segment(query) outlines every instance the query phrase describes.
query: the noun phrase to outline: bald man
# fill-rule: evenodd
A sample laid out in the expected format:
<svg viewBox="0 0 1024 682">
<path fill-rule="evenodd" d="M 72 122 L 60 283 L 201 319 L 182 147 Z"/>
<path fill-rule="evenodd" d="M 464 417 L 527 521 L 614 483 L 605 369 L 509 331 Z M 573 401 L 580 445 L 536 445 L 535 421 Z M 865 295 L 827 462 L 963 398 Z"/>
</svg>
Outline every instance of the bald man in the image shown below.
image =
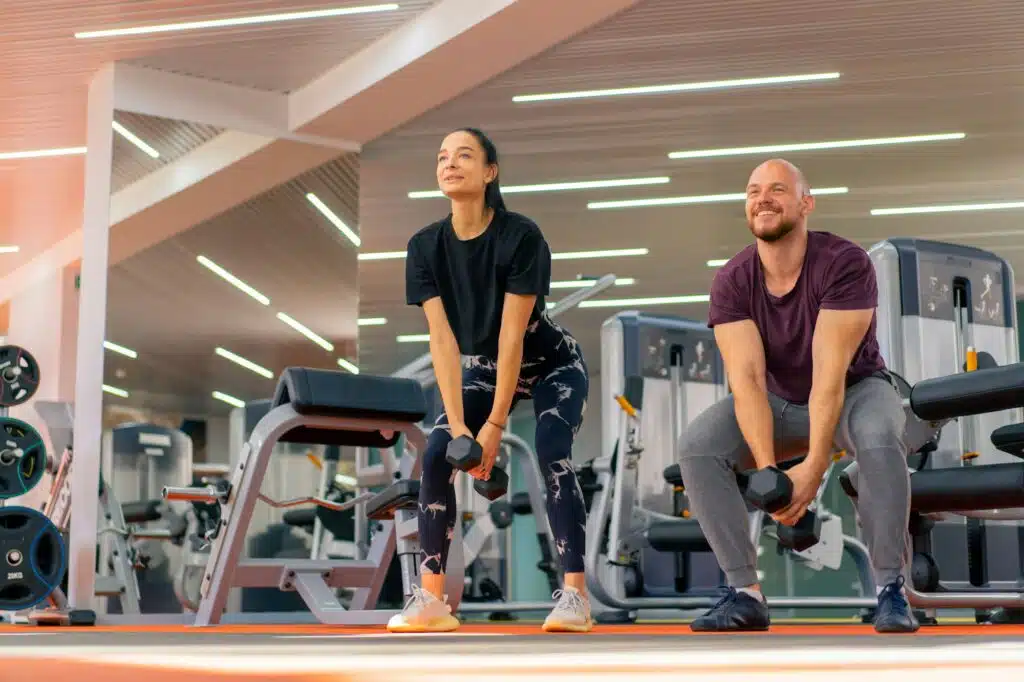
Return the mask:
<svg viewBox="0 0 1024 682">
<path fill-rule="evenodd" d="M 862 482 L 858 510 L 879 594 L 874 624 L 878 632 L 915 632 L 919 627 L 906 601 L 904 585 L 905 552 L 909 511 L 909 480 L 902 438 L 905 422 L 901 399 L 881 357 L 876 336 L 877 283 L 872 263 L 862 247 L 828 232 L 807 230 L 807 221 L 816 204 L 802 172 L 786 160 L 769 160 L 752 171 L 746 190 L 746 218 L 755 242 L 741 251 L 716 274 L 711 288 L 709 320 L 722 356 L 732 393 L 697 417 L 687 428 L 679 442 L 680 469 L 692 508 L 731 588 L 724 599 L 690 626 L 697 631 L 766 630 L 770 623 L 769 610 L 758 583 L 755 548 L 750 537 L 746 507 L 735 476 L 737 470 L 761 469 L 806 453 L 806 459 L 786 472 L 793 484 L 792 502 L 773 517 L 782 525 L 796 524 L 814 498 L 835 446 L 857 458 Z"/>
</svg>

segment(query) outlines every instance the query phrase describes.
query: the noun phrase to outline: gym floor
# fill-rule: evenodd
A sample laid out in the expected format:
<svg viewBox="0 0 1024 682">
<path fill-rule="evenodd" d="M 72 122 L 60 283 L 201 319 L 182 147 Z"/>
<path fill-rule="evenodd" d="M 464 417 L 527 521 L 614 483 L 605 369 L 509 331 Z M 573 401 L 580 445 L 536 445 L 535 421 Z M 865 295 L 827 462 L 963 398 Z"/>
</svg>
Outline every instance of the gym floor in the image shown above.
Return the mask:
<svg viewBox="0 0 1024 682">
<path fill-rule="evenodd" d="M 78 629 L 11 626 L 0 630 L 1 664 L 0 682 L 66 678 L 101 679 L 105 682 L 228 682 L 232 680 L 306 682 L 396 681 L 430 680 L 434 682 L 494 682 L 538 677 L 568 682 L 579 680 L 689 679 L 719 682 L 763 682 L 815 680 L 871 682 L 950 679 L 977 672 L 1019 680 L 1024 669 L 1024 625 L 943 625 L 924 628 L 916 635 L 878 636 L 869 626 L 780 624 L 767 633 L 732 635 L 696 635 L 680 624 L 601 625 L 588 635 L 552 635 L 541 633 L 537 624 L 466 625 L 455 634 L 391 635 L 381 628 L 305 626 L 224 626 L 200 629 L 179 627 L 95 628 Z"/>
</svg>

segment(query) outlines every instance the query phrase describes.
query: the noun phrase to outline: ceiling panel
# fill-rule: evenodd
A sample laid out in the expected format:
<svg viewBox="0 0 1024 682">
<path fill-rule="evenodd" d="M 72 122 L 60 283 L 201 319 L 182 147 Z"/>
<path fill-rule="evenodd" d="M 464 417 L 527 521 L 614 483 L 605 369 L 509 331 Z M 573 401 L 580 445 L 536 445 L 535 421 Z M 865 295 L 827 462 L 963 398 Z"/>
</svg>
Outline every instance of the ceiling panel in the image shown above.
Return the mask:
<svg viewBox="0 0 1024 682">
<path fill-rule="evenodd" d="M 116 192 L 163 166 L 173 162 L 220 134 L 223 130 L 214 126 L 122 111 L 116 111 L 114 119 L 158 153 L 159 157 L 155 159 L 123 136 L 115 133 L 113 137 L 111 192 Z"/>
<path fill-rule="evenodd" d="M 871 208 L 1024 198 L 1024 130 L 1019 123 L 1024 112 L 1024 36 L 1017 28 L 1024 17 L 1024 4 L 1008 0 L 982 0 L 970 4 L 906 0 L 766 4 L 750 0 L 680 3 L 673 0 L 650 0 L 510 71 L 364 147 L 361 171 L 361 221 L 365 251 L 402 250 L 414 231 L 448 213 L 446 200 L 408 200 L 409 190 L 434 189 L 434 155 L 443 135 L 458 126 L 474 125 L 488 132 L 502 153 L 502 185 L 669 175 L 669 185 L 506 196 L 509 206 L 537 220 L 555 252 L 647 246 L 651 255 L 633 258 L 554 262 L 555 280 L 611 272 L 638 280 L 634 286 L 611 288 L 602 299 L 706 293 L 714 272 L 705 261 L 729 257 L 751 241 L 740 203 L 588 211 L 591 201 L 742 192 L 750 171 L 765 155 L 683 160 L 668 159 L 670 151 L 957 132 L 968 135 L 961 141 L 782 154 L 802 167 L 814 187 L 849 187 L 847 195 L 821 197 L 810 227 L 853 237 L 866 246 L 888 236 L 923 236 L 995 249 L 1019 269 L 1024 265 L 1024 229 L 1021 211 L 871 217 Z M 405 307 L 401 261 L 360 262 L 361 316 L 387 316 L 389 325 L 361 330 L 361 359 L 368 371 L 387 371 L 427 350 L 423 345 L 394 343 L 395 335 L 426 331 L 421 311 Z M 516 104 L 513 95 L 694 82 L 839 71 L 839 80 L 778 86 Z M 615 308 L 569 312 L 563 320 L 591 356 L 599 353 L 598 326 Z M 703 303 L 649 309 L 701 319 L 707 314 Z"/>
</svg>

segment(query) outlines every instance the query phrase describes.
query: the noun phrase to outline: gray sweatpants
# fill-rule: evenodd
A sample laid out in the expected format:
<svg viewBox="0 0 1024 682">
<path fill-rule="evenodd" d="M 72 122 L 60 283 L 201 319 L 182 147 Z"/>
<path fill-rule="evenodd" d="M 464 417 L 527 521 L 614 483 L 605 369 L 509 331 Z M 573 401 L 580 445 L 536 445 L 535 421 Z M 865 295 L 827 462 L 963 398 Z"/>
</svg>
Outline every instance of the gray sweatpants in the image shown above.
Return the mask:
<svg viewBox="0 0 1024 682">
<path fill-rule="evenodd" d="M 834 444 L 857 459 L 859 471 L 858 510 L 865 542 L 869 550 L 876 584 L 881 587 L 893 581 L 903 572 L 910 503 L 910 487 L 903 436 L 906 419 L 899 394 L 887 379 L 873 376 L 862 380 L 847 390 Z M 680 468 L 691 508 L 731 587 L 746 587 L 757 583 L 756 550 L 750 538 L 746 508 L 734 471 L 755 468 L 755 463 L 736 420 L 733 399 L 731 395 L 707 409 L 688 425 L 679 442 Z M 769 393 L 768 399 L 774 418 L 775 457 L 777 462 L 806 454 L 809 436 L 808 406 L 790 403 Z"/>
</svg>

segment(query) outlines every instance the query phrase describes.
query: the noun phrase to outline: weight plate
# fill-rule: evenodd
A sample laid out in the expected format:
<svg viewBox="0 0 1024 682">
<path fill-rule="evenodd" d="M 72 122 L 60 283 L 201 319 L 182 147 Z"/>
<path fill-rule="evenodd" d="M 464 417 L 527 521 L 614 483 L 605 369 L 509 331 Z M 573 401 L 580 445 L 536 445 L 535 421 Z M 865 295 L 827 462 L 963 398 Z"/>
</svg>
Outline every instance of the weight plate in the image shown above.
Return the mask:
<svg viewBox="0 0 1024 682">
<path fill-rule="evenodd" d="M 18 346 L 10 345 L 0 346 L 0 407 L 12 407 L 20 405 L 31 399 L 38 389 L 40 378 L 39 366 L 34 357 L 26 350 Z"/>
<path fill-rule="evenodd" d="M 60 583 L 64 576 L 66 568 L 66 553 L 63 538 L 55 525 L 42 513 L 27 507 L 0 507 L 0 593 L 0 611 L 15 611 L 32 608 L 44 600 Z"/>
<path fill-rule="evenodd" d="M 8 417 L 0 417 L 0 501 L 25 494 L 38 484 L 46 470 L 47 455 L 43 441 L 39 433 L 30 424 Z"/>
</svg>

